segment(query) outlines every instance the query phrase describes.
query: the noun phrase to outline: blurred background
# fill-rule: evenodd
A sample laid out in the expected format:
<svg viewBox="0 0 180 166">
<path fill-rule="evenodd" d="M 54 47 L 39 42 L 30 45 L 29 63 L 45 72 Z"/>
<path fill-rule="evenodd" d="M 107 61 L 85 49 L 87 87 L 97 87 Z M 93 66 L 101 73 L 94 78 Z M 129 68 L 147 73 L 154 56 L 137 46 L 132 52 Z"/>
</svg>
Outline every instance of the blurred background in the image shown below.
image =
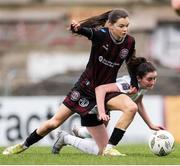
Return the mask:
<svg viewBox="0 0 180 166">
<path fill-rule="evenodd" d="M 180 18 L 172 7 L 170 0 L 0 0 L 0 97 L 0 122 L 4 129 L 1 135 L 4 141 L 1 145 L 6 145 L 10 142 L 18 141 L 24 138 L 30 131 L 33 125 L 37 127 L 37 123 L 41 120 L 51 117 L 56 107 L 73 85 L 77 80 L 85 67 L 88 60 L 90 49 L 90 42 L 85 38 L 72 35 L 68 30 L 71 20 L 74 19 L 78 21 L 104 12 L 116 8 L 124 8 L 128 10 L 130 14 L 130 34 L 136 38 L 136 44 L 137 56 L 143 56 L 154 62 L 158 70 L 158 79 L 157 84 L 154 89 L 148 95 L 146 99 L 148 109 L 152 109 L 152 116 L 159 123 L 166 126 L 175 136 L 177 141 L 180 141 L 180 129 L 178 124 L 180 120 Z M 119 75 L 127 74 L 125 65 L 120 70 Z M 27 100 L 27 105 L 23 104 L 24 100 Z M 45 107 L 39 108 L 40 103 Z M 41 112 L 43 115 L 36 115 Z M 45 116 L 42 112 L 45 111 Z"/>
</svg>

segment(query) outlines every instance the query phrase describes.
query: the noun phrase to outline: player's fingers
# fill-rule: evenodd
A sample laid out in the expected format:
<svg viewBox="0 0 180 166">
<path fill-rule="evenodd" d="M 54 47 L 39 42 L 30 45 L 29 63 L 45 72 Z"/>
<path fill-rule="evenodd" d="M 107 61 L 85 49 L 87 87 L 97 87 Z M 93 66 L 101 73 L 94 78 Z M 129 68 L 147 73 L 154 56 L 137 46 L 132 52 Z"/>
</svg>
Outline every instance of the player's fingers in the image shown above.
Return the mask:
<svg viewBox="0 0 180 166">
<path fill-rule="evenodd" d="M 159 126 L 160 131 L 161 130 L 165 130 L 165 128 L 161 126 Z"/>
<path fill-rule="evenodd" d="M 106 115 L 106 121 L 109 121 L 110 119 L 109 115 Z"/>
<path fill-rule="evenodd" d="M 107 121 L 107 117 L 106 116 L 102 116 L 102 120 L 105 121 Z"/>
<path fill-rule="evenodd" d="M 74 19 L 73 21 L 72 19 L 71 24 L 76 24 L 77 23 Z"/>
<path fill-rule="evenodd" d="M 132 93 L 137 93 L 137 91 L 136 87 L 132 87 L 131 92 Z"/>
<path fill-rule="evenodd" d="M 79 30 L 80 24 L 76 24 L 74 27 L 77 32 L 78 28 Z"/>
<path fill-rule="evenodd" d="M 99 115 L 97 117 L 99 121 L 104 119 L 103 118 L 103 117 Z"/>
</svg>

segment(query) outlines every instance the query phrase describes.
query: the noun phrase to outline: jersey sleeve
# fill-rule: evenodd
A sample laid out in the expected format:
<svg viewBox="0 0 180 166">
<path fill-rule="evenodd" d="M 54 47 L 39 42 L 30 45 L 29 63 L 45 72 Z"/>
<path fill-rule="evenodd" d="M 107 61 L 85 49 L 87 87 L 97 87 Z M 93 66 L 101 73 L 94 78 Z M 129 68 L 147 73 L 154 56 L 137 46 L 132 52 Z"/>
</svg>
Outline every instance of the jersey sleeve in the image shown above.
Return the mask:
<svg viewBox="0 0 180 166">
<path fill-rule="evenodd" d="M 91 39 L 93 36 L 93 32 L 92 28 L 80 27 L 78 31 L 75 31 L 73 27 L 71 25 L 71 30 L 72 32 L 86 37 L 91 40 Z"/>
<path fill-rule="evenodd" d="M 116 80 L 116 84 L 120 91 L 124 93 L 128 93 L 130 89 L 130 85 L 129 81 L 122 77 L 123 78 L 119 78 Z"/>
<path fill-rule="evenodd" d="M 96 43 L 102 42 L 104 40 L 108 30 L 107 28 L 95 29 L 96 28 L 92 29 L 93 33 L 91 40 Z"/>
<path fill-rule="evenodd" d="M 105 28 L 98 29 L 96 28 L 92 28 L 80 27 L 78 31 L 76 32 L 73 30 L 73 27 L 71 27 L 71 31 L 74 33 L 76 33 L 80 35 L 87 37 L 88 39 L 93 41 L 94 42 L 98 42 L 103 41 L 105 35 L 107 31 Z"/>
</svg>

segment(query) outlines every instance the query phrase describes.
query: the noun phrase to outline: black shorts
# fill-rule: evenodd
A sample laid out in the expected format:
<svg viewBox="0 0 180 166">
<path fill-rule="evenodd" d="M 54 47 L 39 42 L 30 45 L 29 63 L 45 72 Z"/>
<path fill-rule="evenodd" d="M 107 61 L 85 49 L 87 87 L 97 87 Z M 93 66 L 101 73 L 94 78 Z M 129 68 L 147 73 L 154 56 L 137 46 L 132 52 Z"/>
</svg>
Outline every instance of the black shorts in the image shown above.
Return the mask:
<svg viewBox="0 0 180 166">
<path fill-rule="evenodd" d="M 94 95 L 93 97 L 91 96 L 86 94 L 81 88 L 76 86 L 77 87 L 75 87 L 70 91 L 66 97 L 63 102 L 63 104 L 67 106 L 70 110 L 79 114 L 82 116 L 86 115 L 87 113 L 93 109 L 96 104 L 96 99 Z"/>
<path fill-rule="evenodd" d="M 103 120 L 99 120 L 98 117 L 98 115 L 96 114 L 91 114 L 89 113 L 84 116 L 80 116 L 81 118 L 81 125 L 84 126 L 89 127 L 96 126 L 100 125 L 104 123 Z M 108 110 L 106 110 L 106 114 L 110 116 L 110 111 Z"/>
<path fill-rule="evenodd" d="M 77 86 L 73 88 L 66 97 L 63 102 L 63 104 L 67 106 L 70 110 L 79 114 L 80 114 L 81 118 L 81 122 L 82 126 L 95 126 L 103 124 L 103 121 L 101 121 L 97 118 L 97 114 L 91 114 L 87 113 L 90 112 L 96 105 L 96 98 L 88 95 L 78 87 Z M 115 92 L 114 92 L 112 93 L 107 93 L 105 99 L 105 104 L 112 98 L 117 96 L 123 93 Z"/>
<path fill-rule="evenodd" d="M 84 126 L 88 127 L 97 126 L 103 124 L 103 120 L 99 120 L 97 117 L 97 114 L 86 114 L 85 116 L 81 116 L 81 125 Z"/>
</svg>

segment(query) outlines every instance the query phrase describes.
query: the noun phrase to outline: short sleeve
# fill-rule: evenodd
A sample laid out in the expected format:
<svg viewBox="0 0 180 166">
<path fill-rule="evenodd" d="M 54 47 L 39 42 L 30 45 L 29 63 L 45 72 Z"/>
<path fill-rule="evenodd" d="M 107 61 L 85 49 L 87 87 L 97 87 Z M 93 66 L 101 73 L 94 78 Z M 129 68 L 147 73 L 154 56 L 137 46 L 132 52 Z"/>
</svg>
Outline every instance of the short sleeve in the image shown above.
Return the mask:
<svg viewBox="0 0 180 166">
<path fill-rule="evenodd" d="M 122 77 L 123 78 L 118 78 L 116 82 L 117 87 L 118 87 L 121 92 L 125 93 L 129 92 L 130 88 L 130 85 L 128 80 L 130 79 L 127 80 L 127 78 L 126 80 L 124 76 L 124 78 Z"/>
</svg>

